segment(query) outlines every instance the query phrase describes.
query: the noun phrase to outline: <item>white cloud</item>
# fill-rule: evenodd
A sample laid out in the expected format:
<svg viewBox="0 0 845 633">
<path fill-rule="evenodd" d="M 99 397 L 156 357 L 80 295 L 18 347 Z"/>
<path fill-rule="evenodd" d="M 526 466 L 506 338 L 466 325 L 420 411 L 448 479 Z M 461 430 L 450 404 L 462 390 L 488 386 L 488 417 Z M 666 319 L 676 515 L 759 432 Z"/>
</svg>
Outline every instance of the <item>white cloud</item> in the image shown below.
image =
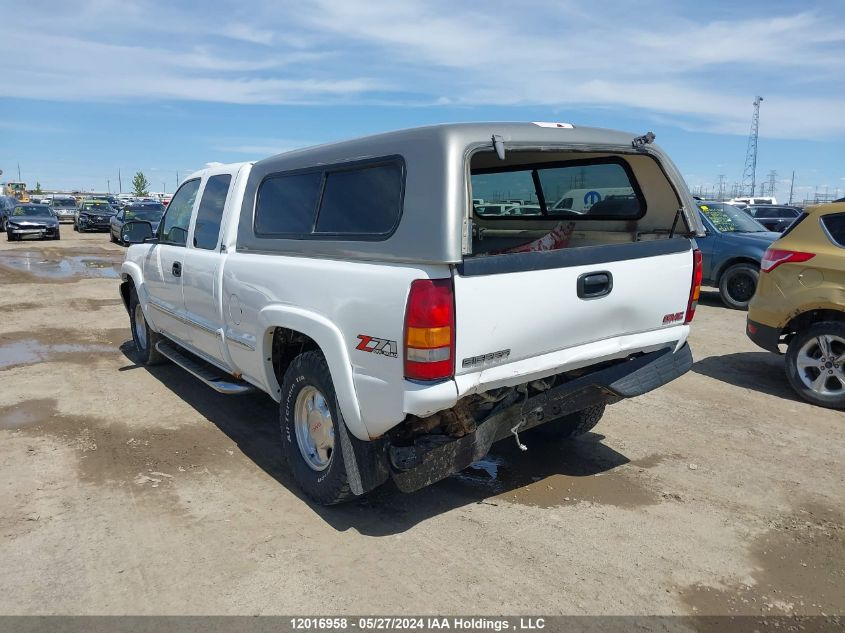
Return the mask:
<svg viewBox="0 0 845 633">
<path fill-rule="evenodd" d="M 572 0 L 541 0 L 517 5 L 504 0 L 458 3 L 441 0 L 319 0 L 304 4 L 289 0 L 264 0 L 240 7 L 205 5 L 203 11 L 157 0 L 122 3 L 115 0 L 72 0 L 54 8 L 31 7 L 21 31 L 8 30 L 0 40 L 0 56 L 16 61 L 5 68 L 0 94 L 36 99 L 92 100 L 187 100 L 247 104 L 280 104 L 525 105 L 556 109 L 592 107 L 632 110 L 687 129 L 747 135 L 753 97 L 763 93 L 761 136 L 788 138 L 845 138 L 841 61 L 845 55 L 842 7 L 792 13 L 750 6 L 732 9 L 731 19 L 720 19 L 718 10 L 689 17 L 680 13 L 684 5 L 668 0 L 616 1 L 604 3 L 600 10 Z M 264 142 L 232 145 L 246 152 L 270 147 Z M 30 31 L 38 31 L 40 46 L 32 46 Z"/>
</svg>

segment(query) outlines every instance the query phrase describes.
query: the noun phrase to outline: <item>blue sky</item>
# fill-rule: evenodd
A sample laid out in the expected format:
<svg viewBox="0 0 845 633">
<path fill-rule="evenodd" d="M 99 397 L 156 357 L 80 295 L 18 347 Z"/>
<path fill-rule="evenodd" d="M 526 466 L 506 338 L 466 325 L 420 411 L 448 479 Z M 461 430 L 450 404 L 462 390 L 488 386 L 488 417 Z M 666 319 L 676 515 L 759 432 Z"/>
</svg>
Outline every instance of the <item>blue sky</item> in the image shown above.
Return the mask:
<svg viewBox="0 0 845 633">
<path fill-rule="evenodd" d="M 122 170 L 124 191 L 134 171 L 143 170 L 155 190 L 174 190 L 177 178 L 212 161 L 226 162 L 255 159 L 296 147 L 420 124 L 477 120 L 556 120 L 642 132 L 653 130 L 692 186 L 712 186 L 723 173 L 729 185 L 741 179 L 754 95 L 762 94 L 758 181 L 772 169 L 778 172 L 777 195 L 787 198 L 791 171 L 796 170 L 796 198 L 815 191 L 845 192 L 845 3 L 840 0 L 717 2 L 658 0 L 576 2 L 567 0 L 460 2 L 436 0 L 321 0 L 184 3 L 164 0 L 0 1 L 0 11 L 9 18 L 0 41 L 4 80 L 0 84 L 0 163 L 5 179 L 16 176 L 18 162 L 25 182 L 56 188 L 118 189 L 118 168 Z"/>
</svg>

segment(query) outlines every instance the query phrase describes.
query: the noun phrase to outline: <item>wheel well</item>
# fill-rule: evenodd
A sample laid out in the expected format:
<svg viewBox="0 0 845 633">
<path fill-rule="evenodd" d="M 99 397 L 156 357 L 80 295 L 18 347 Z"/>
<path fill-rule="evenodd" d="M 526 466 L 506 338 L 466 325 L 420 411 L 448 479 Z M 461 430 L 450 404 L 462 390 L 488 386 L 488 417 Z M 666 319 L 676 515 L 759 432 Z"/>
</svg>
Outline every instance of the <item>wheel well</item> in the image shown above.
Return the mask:
<svg viewBox="0 0 845 633">
<path fill-rule="evenodd" d="M 319 345 L 311 338 L 297 331 L 288 328 L 276 327 L 273 334 L 271 361 L 277 381 L 281 385 L 285 372 L 292 361 L 303 352 L 311 350 L 320 350 Z"/>
<path fill-rule="evenodd" d="M 128 313 L 129 309 L 129 302 L 131 291 L 134 287 L 134 283 L 131 277 L 126 277 L 119 287 L 121 296 L 125 307 Z"/>
<path fill-rule="evenodd" d="M 828 309 L 809 310 L 792 318 L 783 329 L 783 333 L 791 336 L 815 323 L 825 321 L 832 321 L 845 322 L 845 312 Z"/>
<path fill-rule="evenodd" d="M 736 264 L 746 263 L 758 268 L 760 267 L 760 262 L 748 257 L 738 257 L 740 258 L 735 258 L 723 263 L 716 276 L 716 286 L 721 282 L 721 277 L 727 269 Z"/>
</svg>

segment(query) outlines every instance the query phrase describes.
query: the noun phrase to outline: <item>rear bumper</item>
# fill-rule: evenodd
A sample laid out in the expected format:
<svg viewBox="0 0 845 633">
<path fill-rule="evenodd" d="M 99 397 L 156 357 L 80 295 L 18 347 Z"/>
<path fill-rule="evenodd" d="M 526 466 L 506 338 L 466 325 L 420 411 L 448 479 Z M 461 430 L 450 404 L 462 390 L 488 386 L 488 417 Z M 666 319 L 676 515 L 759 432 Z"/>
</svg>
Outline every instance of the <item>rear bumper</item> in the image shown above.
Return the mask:
<svg viewBox="0 0 845 633">
<path fill-rule="evenodd" d="M 626 361 L 581 377 L 498 411 L 479 423 L 475 432 L 457 439 L 441 435 L 428 435 L 417 438 L 413 446 L 401 447 L 389 446 L 387 450 L 393 479 L 402 492 L 410 492 L 429 485 L 465 468 L 486 455 L 493 443 L 505 438 L 514 431 L 523 431 L 588 407 L 603 403 L 610 403 L 644 394 L 671 381 L 690 370 L 693 360 L 689 345 L 684 345 L 674 353 L 669 347 Z"/>
<path fill-rule="evenodd" d="M 761 323 L 748 319 L 746 329 L 747 336 L 758 346 L 768 351 L 780 354 L 779 343 L 782 329 L 765 325 Z"/>
</svg>

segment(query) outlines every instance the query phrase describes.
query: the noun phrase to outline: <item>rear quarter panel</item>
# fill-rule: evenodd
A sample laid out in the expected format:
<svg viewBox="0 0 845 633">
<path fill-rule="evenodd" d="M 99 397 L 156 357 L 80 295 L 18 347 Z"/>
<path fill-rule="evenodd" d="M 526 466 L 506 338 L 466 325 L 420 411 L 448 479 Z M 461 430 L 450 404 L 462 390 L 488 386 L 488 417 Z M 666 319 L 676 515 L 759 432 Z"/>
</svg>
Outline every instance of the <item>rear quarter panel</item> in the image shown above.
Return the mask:
<svg viewBox="0 0 845 633">
<path fill-rule="evenodd" d="M 232 359 L 246 377 L 260 385 L 278 401 L 282 395 L 272 365 L 272 333 L 276 327 L 290 328 L 312 337 L 320 346 L 329 364 L 342 413 L 351 432 L 361 439 L 376 437 L 404 419 L 404 371 L 402 353 L 405 307 L 411 282 L 416 279 L 449 277 L 449 266 L 420 266 L 233 252 L 227 259 L 222 281 L 224 327 L 227 340 L 235 339 L 255 348 L 253 352 L 241 345 L 229 344 Z M 373 352 L 374 344 L 363 346 L 361 337 L 371 337 L 387 341 L 381 354 Z"/>
</svg>

